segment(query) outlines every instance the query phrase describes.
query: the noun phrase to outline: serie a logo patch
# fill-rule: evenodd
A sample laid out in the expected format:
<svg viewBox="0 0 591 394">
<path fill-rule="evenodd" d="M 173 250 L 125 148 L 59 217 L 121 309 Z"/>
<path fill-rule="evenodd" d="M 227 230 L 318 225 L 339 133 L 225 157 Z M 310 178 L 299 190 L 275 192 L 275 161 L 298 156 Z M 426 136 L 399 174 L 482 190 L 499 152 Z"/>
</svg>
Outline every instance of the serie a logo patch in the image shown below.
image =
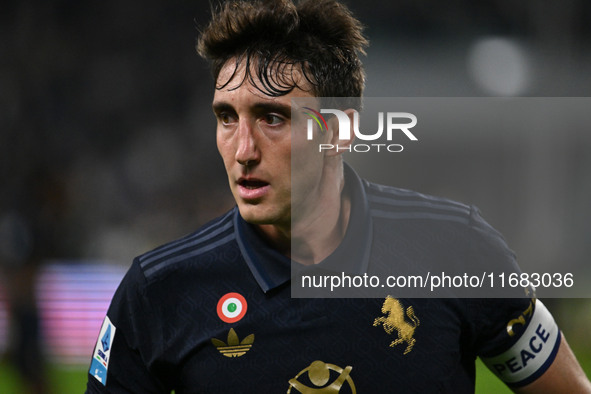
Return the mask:
<svg viewBox="0 0 591 394">
<path fill-rule="evenodd" d="M 105 316 L 99 335 L 97 342 L 95 346 L 92 361 L 88 372 L 104 385 L 106 385 L 108 367 L 110 359 L 110 354 L 113 342 L 115 336 L 116 328 L 111 322 L 109 318 Z"/>
</svg>

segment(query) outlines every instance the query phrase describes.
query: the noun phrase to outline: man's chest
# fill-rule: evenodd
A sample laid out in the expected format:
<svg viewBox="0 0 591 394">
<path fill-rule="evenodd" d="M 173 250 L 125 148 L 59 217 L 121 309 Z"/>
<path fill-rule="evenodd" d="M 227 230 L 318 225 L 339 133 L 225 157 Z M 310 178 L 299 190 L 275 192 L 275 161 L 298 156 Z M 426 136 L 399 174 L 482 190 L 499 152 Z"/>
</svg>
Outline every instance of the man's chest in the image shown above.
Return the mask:
<svg viewBox="0 0 591 394">
<path fill-rule="evenodd" d="M 470 361 L 474 359 L 464 348 L 459 314 L 443 300 L 407 300 L 390 297 L 383 299 L 291 299 L 287 293 L 268 297 L 246 292 L 238 297 L 233 295 L 217 306 L 213 320 L 219 320 L 208 327 L 201 325 L 198 334 L 187 327 L 175 334 L 186 338 L 184 356 L 179 362 L 179 387 L 175 392 L 232 393 L 270 392 L 323 393 L 406 392 L 440 392 L 450 385 L 450 379 L 455 379 L 456 392 L 462 392 L 462 387 L 471 387 L 473 377 L 469 369 Z M 247 310 L 237 319 L 242 312 L 236 312 L 240 308 Z"/>
</svg>

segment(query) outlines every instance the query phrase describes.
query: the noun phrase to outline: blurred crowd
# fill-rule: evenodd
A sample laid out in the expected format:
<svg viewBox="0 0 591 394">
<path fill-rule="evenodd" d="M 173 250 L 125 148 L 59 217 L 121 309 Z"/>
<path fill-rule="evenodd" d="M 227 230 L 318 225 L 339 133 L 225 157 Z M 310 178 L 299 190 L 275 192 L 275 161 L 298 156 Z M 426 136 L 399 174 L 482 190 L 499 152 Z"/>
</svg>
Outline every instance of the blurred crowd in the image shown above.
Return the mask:
<svg viewBox="0 0 591 394">
<path fill-rule="evenodd" d="M 4 275 L 3 290 L 11 304 L 12 316 L 23 325 L 17 330 L 23 338 L 39 338 L 34 299 L 34 277 L 39 264 L 50 259 L 101 259 L 128 266 L 133 256 L 192 230 L 232 206 L 222 165 L 215 148 L 214 120 L 210 108 L 213 83 L 205 63 L 194 53 L 197 30 L 208 20 L 210 1 L 103 1 L 99 2 L 12 0 L 3 4 L 0 24 L 0 266 Z M 500 95 L 546 96 L 588 96 L 591 90 L 591 3 L 584 0 L 515 2 L 507 0 L 468 1 L 458 0 L 451 2 L 405 0 L 388 2 L 345 0 L 364 23 L 372 45 L 366 59 L 369 96 L 477 96 Z M 583 196 L 591 196 L 591 177 L 583 145 L 571 166 L 584 166 L 571 182 L 582 183 Z M 34 349 L 21 352 L 20 368 L 30 374 L 37 368 L 34 360 L 40 358 L 36 341 L 13 342 L 13 346 Z M 507 72 L 482 73 L 492 63 Z M 579 255 L 589 254 L 589 246 L 580 246 Z M 505 41 L 486 40 L 480 37 L 504 37 Z M 589 204 L 581 196 L 574 204 Z M 430 184 L 430 179 L 421 177 L 421 184 Z M 579 236 L 583 243 L 589 236 Z"/>
<path fill-rule="evenodd" d="M 210 108 L 213 86 L 206 65 L 194 52 L 195 37 L 209 15 L 209 1 L 80 2 L 70 1 L 10 1 L 0 17 L 1 56 L 0 65 L 0 151 L 2 188 L 0 195 L 0 227 L 25 226 L 23 236 L 46 242 L 43 253 L 73 258 L 98 257 L 123 261 L 146 247 L 189 230 L 230 204 L 222 168 L 214 146 L 214 124 Z M 476 96 L 500 94 L 484 79 L 478 80 L 469 64 L 477 64 L 483 45 L 478 36 L 510 36 L 530 54 L 529 83 L 516 93 L 523 95 L 586 96 L 591 85 L 589 44 L 591 40 L 591 6 L 585 1 L 513 3 L 499 0 L 482 2 L 457 1 L 443 5 L 437 1 L 348 2 L 366 26 L 372 44 L 367 60 L 369 96 Z M 510 58 L 511 45 L 495 49 Z M 510 65 L 498 65 L 507 68 L 506 78 L 512 78 Z"/>
<path fill-rule="evenodd" d="M 53 255 L 70 258 L 94 257 L 123 260 L 154 242 L 170 237 L 200 221 L 200 212 L 216 210 L 223 199 L 215 194 L 224 181 L 214 169 L 219 166 L 213 144 L 214 136 L 209 106 L 211 81 L 204 64 L 200 62 L 193 49 L 196 31 L 193 15 L 207 9 L 205 3 L 173 2 L 113 3 L 41 2 L 14 2 L 2 16 L 1 28 L 3 52 L 0 71 L 2 189 L 0 203 L 0 222 L 16 216 L 31 233 L 37 226 L 42 233 L 36 238 L 51 245 Z M 201 193 L 205 184 L 210 193 Z"/>
</svg>

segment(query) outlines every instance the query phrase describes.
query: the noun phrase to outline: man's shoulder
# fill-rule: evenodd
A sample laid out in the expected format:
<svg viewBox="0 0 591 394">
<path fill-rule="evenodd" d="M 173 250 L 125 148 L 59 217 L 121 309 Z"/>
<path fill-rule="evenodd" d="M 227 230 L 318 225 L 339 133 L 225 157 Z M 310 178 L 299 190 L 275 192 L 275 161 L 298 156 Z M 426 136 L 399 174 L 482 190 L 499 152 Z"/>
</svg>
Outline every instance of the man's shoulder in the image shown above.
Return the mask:
<svg viewBox="0 0 591 394">
<path fill-rule="evenodd" d="M 446 198 L 425 194 L 416 191 L 364 181 L 364 185 L 371 214 L 374 217 L 386 219 L 413 220 L 431 220 L 467 224 L 471 224 L 473 219 L 474 214 L 477 209 L 473 206 L 469 205 Z"/>
<path fill-rule="evenodd" d="M 195 231 L 183 237 L 160 246 L 137 257 L 134 262 L 142 273 L 146 280 L 150 280 L 176 270 L 184 264 L 189 263 L 197 267 L 206 256 L 208 261 L 219 252 L 227 248 L 228 244 L 235 240 L 234 218 L 235 208 L 225 214 L 216 218 L 205 224 Z"/>
<path fill-rule="evenodd" d="M 479 209 L 473 205 L 469 205 L 446 198 L 425 194 L 410 190 L 389 186 L 382 185 L 364 181 L 364 186 L 369 208 L 374 224 L 381 230 L 392 230 L 378 232 L 386 239 L 403 236 L 415 240 L 427 240 L 431 242 L 435 239 L 444 243 L 446 248 L 452 245 L 470 250 L 477 250 L 484 254 L 492 255 L 498 252 L 504 255 L 514 256 L 513 252 L 509 249 L 503 236 L 485 220 L 481 216 Z"/>
</svg>

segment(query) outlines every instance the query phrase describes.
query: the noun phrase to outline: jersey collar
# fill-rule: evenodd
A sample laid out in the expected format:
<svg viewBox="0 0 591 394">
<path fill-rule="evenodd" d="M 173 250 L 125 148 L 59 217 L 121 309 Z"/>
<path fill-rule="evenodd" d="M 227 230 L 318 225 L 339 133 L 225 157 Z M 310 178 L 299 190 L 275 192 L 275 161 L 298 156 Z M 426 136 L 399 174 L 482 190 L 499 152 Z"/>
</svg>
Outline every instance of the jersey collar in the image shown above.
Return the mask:
<svg viewBox="0 0 591 394">
<path fill-rule="evenodd" d="M 363 182 L 352 168 L 345 163 L 345 191 L 351 198 L 351 212 L 348 227 L 342 242 L 333 253 L 315 267 L 320 269 L 335 272 L 344 272 L 350 274 L 363 274 L 367 271 L 372 234 L 371 218 Z M 290 280 L 291 274 L 292 261 L 274 249 L 259 235 L 254 226 L 246 222 L 240 215 L 238 209 L 234 207 L 234 224 L 237 236 L 237 241 L 243 256 L 256 281 L 265 293 L 282 285 Z M 294 268 L 299 269 L 301 265 L 293 261 Z"/>
</svg>

